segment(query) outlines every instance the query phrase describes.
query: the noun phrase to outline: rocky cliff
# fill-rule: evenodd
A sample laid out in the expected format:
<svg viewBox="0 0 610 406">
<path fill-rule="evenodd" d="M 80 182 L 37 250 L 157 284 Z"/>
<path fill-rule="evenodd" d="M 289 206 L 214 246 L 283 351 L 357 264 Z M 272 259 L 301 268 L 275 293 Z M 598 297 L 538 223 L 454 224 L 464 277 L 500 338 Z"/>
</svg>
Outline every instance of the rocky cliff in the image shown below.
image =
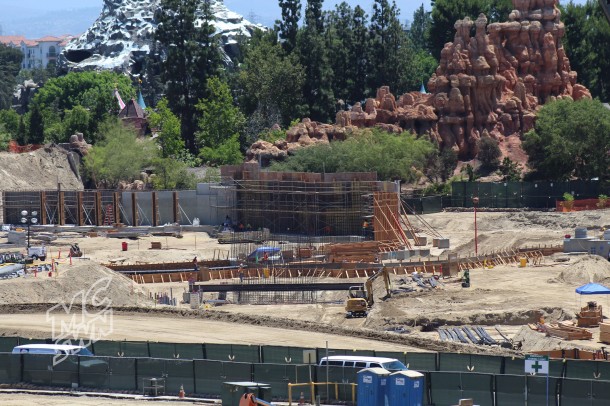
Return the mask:
<svg viewBox="0 0 610 406">
<path fill-rule="evenodd" d="M 104 0 L 104 5 L 100 15 L 90 28 L 83 34 L 69 43 L 61 54 L 59 63 L 62 70 L 110 69 L 126 72 L 139 73 L 140 63 L 143 57 L 149 53 L 156 28 L 155 12 L 160 6 L 160 0 Z M 217 33 L 221 39 L 226 62 L 230 63 L 230 55 L 235 55 L 233 47 L 237 45 L 237 36 L 242 35 L 248 37 L 256 27 L 263 28 L 259 25 L 252 24 L 241 16 L 227 9 L 222 0 L 213 0 L 212 6 L 216 19 L 214 23 Z"/>
<path fill-rule="evenodd" d="M 296 148 L 316 142 L 326 142 L 350 128 L 379 126 L 392 131 L 410 130 L 419 135 L 427 134 L 443 148 L 453 148 L 463 161 L 476 157 L 480 137 L 492 137 L 498 140 L 505 156 L 524 156 L 520 146 L 520 136 L 533 128 L 537 110 L 548 101 L 561 98 L 591 98 L 589 91 L 577 82 L 577 73 L 571 69 L 569 60 L 561 43 L 565 30 L 557 6 L 558 0 L 513 0 L 514 8 L 507 22 L 489 24 L 486 16 L 482 14 L 474 21 L 468 18 L 456 21 L 454 41 L 445 45 L 441 53 L 439 66 L 428 82 L 429 93 L 411 92 L 396 98 L 387 87 L 380 87 L 375 98 L 368 99 L 363 107 L 358 103 L 349 111 L 338 111 L 335 125 L 324 125 L 307 120 L 288 131 L 288 139 L 269 146 L 259 142 L 247 153 L 250 159 L 284 154 Z M 476 34 L 471 36 L 473 26 Z"/>
</svg>

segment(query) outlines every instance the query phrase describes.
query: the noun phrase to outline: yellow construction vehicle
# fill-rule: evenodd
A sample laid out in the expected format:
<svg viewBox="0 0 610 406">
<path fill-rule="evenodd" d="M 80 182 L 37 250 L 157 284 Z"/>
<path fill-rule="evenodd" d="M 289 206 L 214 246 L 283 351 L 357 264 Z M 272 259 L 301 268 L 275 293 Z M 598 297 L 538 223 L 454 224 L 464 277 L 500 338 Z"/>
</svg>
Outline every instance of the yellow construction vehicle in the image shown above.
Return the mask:
<svg viewBox="0 0 610 406">
<path fill-rule="evenodd" d="M 373 282 L 381 276 L 384 281 L 386 292 L 386 298 L 391 296 L 391 283 L 388 271 L 384 266 L 367 279 L 363 288 L 359 286 L 350 287 L 346 304 L 346 318 L 359 317 L 366 317 L 368 313 L 368 309 L 372 307 L 374 303 L 373 290 Z"/>
</svg>

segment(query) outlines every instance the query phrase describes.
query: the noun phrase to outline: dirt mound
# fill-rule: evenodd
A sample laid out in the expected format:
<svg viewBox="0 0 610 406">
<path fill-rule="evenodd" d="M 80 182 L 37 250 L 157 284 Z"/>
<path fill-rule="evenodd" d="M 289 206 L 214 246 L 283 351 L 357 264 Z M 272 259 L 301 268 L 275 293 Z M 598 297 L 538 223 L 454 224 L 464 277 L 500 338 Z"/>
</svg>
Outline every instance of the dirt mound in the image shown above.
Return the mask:
<svg viewBox="0 0 610 406">
<path fill-rule="evenodd" d="M 148 294 L 139 286 L 126 277 L 96 263 L 80 263 L 72 266 L 60 265 L 59 276 L 53 275 L 49 277 L 47 273 L 38 273 L 37 277 L 19 278 L 0 281 L 0 304 L 44 304 L 67 303 L 97 305 L 106 298 L 110 300 L 110 306 L 122 306 L 145 305 L 149 303 Z"/>
<path fill-rule="evenodd" d="M 58 147 L 48 147 L 31 152 L 18 154 L 10 153 L 0 153 L 0 177 L 2 181 L 1 190 L 41 190 L 56 189 L 59 182 L 63 190 L 83 190 L 83 184 L 75 172 L 78 164 L 75 160 L 75 156 Z"/>
<path fill-rule="evenodd" d="M 586 256 L 573 257 L 572 262 L 568 265 L 568 269 L 563 270 L 557 277 L 551 280 L 551 282 L 556 282 L 570 284 L 577 286 L 591 282 L 605 284 L 610 284 L 610 262 L 602 257 L 594 255 L 584 255 Z"/>
</svg>

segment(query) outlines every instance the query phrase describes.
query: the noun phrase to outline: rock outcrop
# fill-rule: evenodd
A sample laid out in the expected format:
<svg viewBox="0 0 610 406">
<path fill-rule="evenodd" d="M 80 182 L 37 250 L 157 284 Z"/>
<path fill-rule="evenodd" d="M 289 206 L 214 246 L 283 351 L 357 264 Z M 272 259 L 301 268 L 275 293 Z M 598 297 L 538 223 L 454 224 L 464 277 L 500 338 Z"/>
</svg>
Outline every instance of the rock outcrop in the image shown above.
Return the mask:
<svg viewBox="0 0 610 406">
<path fill-rule="evenodd" d="M 99 17 L 85 33 L 71 41 L 65 48 L 59 58 L 59 65 L 61 70 L 94 70 L 107 69 L 138 74 L 141 67 L 141 61 L 150 51 L 157 24 L 154 18 L 155 12 L 160 6 L 160 0 L 104 0 L 104 5 Z M 213 0 L 212 7 L 216 20 L 214 24 L 218 35 L 222 42 L 222 49 L 227 64 L 231 63 L 230 55 L 235 55 L 238 35 L 249 37 L 254 29 L 264 27 L 251 23 L 238 14 L 227 9 L 222 0 Z"/>
<path fill-rule="evenodd" d="M 510 14 L 507 22 L 489 24 L 486 16 L 482 14 L 474 21 L 469 18 L 456 21 L 454 41 L 446 44 L 441 52 L 439 66 L 428 82 L 429 93 L 412 92 L 404 94 L 396 99 L 388 87 L 380 87 L 375 98 L 368 99 L 363 107 L 358 102 L 350 110 L 337 113 L 335 126 L 328 126 L 305 121 L 289 131 L 285 148 L 275 145 L 281 150 L 286 151 L 313 142 L 325 142 L 353 127 L 381 127 L 391 131 L 409 130 L 419 135 L 426 134 L 443 148 L 453 148 L 461 160 L 468 160 L 477 156 L 480 137 L 493 137 L 501 143 L 501 150 L 506 137 L 513 136 L 519 137 L 534 127 L 537 110 L 546 102 L 562 98 L 582 99 L 591 97 L 590 92 L 583 86 L 576 83 L 577 73 L 572 70 L 561 41 L 565 31 L 557 6 L 558 0 L 513 0 L 514 9 Z M 513 151 L 519 149 L 520 142 L 511 139 L 509 149 Z M 255 154 L 248 154 L 249 158 L 256 159 Z M 476 34 L 471 36 L 473 26 Z"/>
</svg>

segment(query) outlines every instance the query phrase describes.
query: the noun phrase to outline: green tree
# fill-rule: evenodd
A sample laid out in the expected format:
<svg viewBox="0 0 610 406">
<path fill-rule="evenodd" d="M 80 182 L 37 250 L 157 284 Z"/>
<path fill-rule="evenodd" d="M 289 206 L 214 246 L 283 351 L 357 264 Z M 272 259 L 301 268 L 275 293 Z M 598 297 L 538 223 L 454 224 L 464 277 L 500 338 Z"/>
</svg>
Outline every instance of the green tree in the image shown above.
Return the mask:
<svg viewBox="0 0 610 406">
<path fill-rule="evenodd" d="M 263 122 L 263 126 L 268 128 L 277 122 L 277 115 L 279 115 L 279 124 L 286 125 L 295 117 L 301 115 L 303 108 L 302 88 L 304 81 L 304 70 L 295 54 L 286 55 L 273 36 L 269 34 L 257 31 L 245 51 L 244 62 L 240 68 L 239 77 L 239 82 L 243 92 L 242 104 L 244 105 L 246 114 L 251 115 L 255 112 L 261 116 Z"/>
<path fill-rule="evenodd" d="M 151 127 L 158 131 L 158 136 L 156 139 L 161 151 L 161 158 L 177 157 L 185 147 L 184 142 L 180 135 L 180 122 L 177 116 L 172 113 L 169 107 L 167 99 L 163 98 L 159 102 L 154 110 L 151 111 L 148 119 Z"/>
<path fill-rule="evenodd" d="M 58 128 L 64 128 L 56 124 L 62 122 L 65 117 L 66 112 L 72 111 L 76 106 L 80 106 L 90 113 L 89 128 L 84 133 L 88 142 L 95 144 L 98 124 L 104 121 L 107 117 L 119 115 L 119 106 L 113 90 L 117 89 L 124 100 L 135 97 L 135 90 L 132 86 L 130 79 L 126 76 L 104 70 L 103 72 L 73 72 L 60 77 L 50 79 L 36 94 L 30 104 L 31 111 L 38 109 L 42 118 L 41 122 L 33 122 L 27 122 L 31 128 L 28 134 L 35 139 L 43 140 L 45 136 L 56 141 L 64 142 L 68 139 L 59 139 L 60 135 L 67 136 L 63 130 L 57 133 Z M 51 134 L 47 128 L 52 126 L 56 130 Z M 38 126 L 42 126 L 42 131 Z"/>
<path fill-rule="evenodd" d="M 88 175 L 98 188 L 116 188 L 121 181 L 131 182 L 138 178 L 141 171 L 150 164 L 158 156 L 158 150 L 152 141 L 148 139 L 138 139 L 135 132 L 132 128 L 125 126 L 116 118 L 109 118 L 99 126 L 100 141 L 94 145 L 84 159 L 84 165 Z"/>
<path fill-rule="evenodd" d="M 207 80 L 218 73 L 222 63 L 218 46 L 218 39 L 214 37 L 215 29 L 213 25 L 214 17 L 210 0 L 162 0 L 156 16 L 158 23 L 155 39 L 164 47 L 164 58 L 161 77 L 166 85 L 166 97 L 172 112 L 180 118 L 181 126 L 181 135 L 190 151 L 195 152 L 197 148 L 195 133 L 197 125 L 196 106 L 197 102 L 209 95 L 206 85 Z"/>
<path fill-rule="evenodd" d="M 390 134 L 378 129 L 358 130 L 345 141 L 336 141 L 326 145 L 317 145 L 299 149 L 284 161 L 272 164 L 271 169 L 276 170 L 282 170 L 312 172 L 342 172 L 365 171 L 377 172 L 379 179 L 386 180 L 400 180 L 411 182 L 419 180 L 422 175 L 426 165 L 432 155 L 436 154 L 436 148 L 430 141 L 405 133 L 400 135 Z"/>
<path fill-rule="evenodd" d="M 216 76 L 208 80 L 207 85 L 210 93 L 210 97 L 199 102 L 196 107 L 201 117 L 199 121 L 199 129 L 196 134 L 197 143 L 202 148 L 200 156 L 204 161 L 212 161 L 211 154 L 216 150 L 220 150 L 224 153 L 228 154 L 227 161 L 234 162 L 235 152 L 235 148 L 240 152 L 239 139 L 240 135 L 244 129 L 245 122 L 245 118 L 242 112 L 234 105 L 228 85 Z M 214 157 L 214 161 L 220 161 Z"/>
<path fill-rule="evenodd" d="M 300 0 L 279 0 L 279 5 L 281 9 L 282 19 L 277 21 L 276 22 L 276 29 L 279 33 L 279 37 L 282 41 L 282 47 L 287 54 L 291 54 L 296 47 L 297 41 L 297 37 L 299 29 L 298 25 L 301 18 L 301 5 Z"/>
<path fill-rule="evenodd" d="M 40 144 L 44 142 L 44 125 L 42 112 L 39 104 L 34 104 L 34 102 L 28 115 L 29 127 L 29 131 L 27 139 L 27 142 L 31 144 Z"/>
<path fill-rule="evenodd" d="M 350 49 L 350 64 L 354 70 L 353 75 L 353 86 L 352 93 L 348 95 L 348 100 L 352 102 L 362 101 L 366 97 L 370 95 L 367 89 L 367 75 L 369 68 L 369 51 L 368 46 L 370 42 L 368 35 L 368 16 L 360 6 L 356 6 L 354 10 L 353 29 L 353 38 L 352 45 Z"/>
<path fill-rule="evenodd" d="M 328 47 L 332 56 L 330 59 L 331 69 L 334 71 L 332 87 L 336 98 L 347 102 L 353 102 L 349 98 L 354 92 L 354 71 L 357 65 L 352 65 L 354 59 L 351 53 L 354 48 L 353 44 L 355 40 L 353 29 L 355 18 L 353 9 L 345 1 L 335 6 L 335 10 L 327 13 L 326 18 L 325 34 Z"/>
<path fill-rule="evenodd" d="M 488 170 L 494 170 L 498 168 L 500 164 L 500 158 L 502 154 L 499 145 L 498 141 L 490 137 L 483 137 L 478 141 L 479 151 L 477 157 L 480 162 L 483 169 Z"/>
<path fill-rule="evenodd" d="M 151 182 L 154 189 L 161 190 L 195 189 L 197 181 L 195 175 L 188 172 L 188 166 L 183 162 L 170 158 L 166 158 L 158 157 L 153 160 L 152 164 L 154 168 L 154 176 L 151 177 Z"/>
<path fill-rule="evenodd" d="M 18 49 L 10 47 L 0 42 L 0 109 L 7 109 L 11 107 L 15 84 L 17 84 L 16 79 L 20 69 L 23 56 L 22 52 Z"/>
<path fill-rule="evenodd" d="M 78 132 L 85 134 L 87 133 L 90 127 L 91 114 L 88 110 L 81 106 L 77 105 L 72 109 L 65 112 L 63 123 L 63 130 L 64 132 L 62 140 L 57 140 L 55 141 L 62 142 L 67 139 L 72 135 Z"/>
<path fill-rule="evenodd" d="M 413 20 L 408 31 L 408 36 L 413 46 L 416 51 L 426 50 L 428 43 L 428 36 L 432 20 L 430 11 L 425 11 L 423 3 L 415 12 L 413 16 Z"/>
<path fill-rule="evenodd" d="M 207 147 L 201 148 L 200 157 L 209 165 L 235 165 L 243 162 L 243 155 L 240 148 L 239 138 L 237 134 L 234 135 L 218 144 L 215 148 Z"/>
<path fill-rule="evenodd" d="M 15 111 L 11 109 L 5 110 L 0 110 L 0 124 L 3 124 L 5 131 L 9 133 L 12 137 L 16 137 L 19 130 L 19 124 L 20 118 L 19 114 Z"/>
<path fill-rule="evenodd" d="M 12 136 L 10 132 L 6 130 L 6 127 L 4 123 L 0 122 L 0 151 L 6 151 L 8 148 L 9 143 L 12 138 Z"/>
<path fill-rule="evenodd" d="M 431 21 L 428 35 L 429 41 L 429 49 L 433 56 L 440 57 L 440 52 L 446 42 L 452 42 L 455 34 L 454 24 L 458 19 L 462 19 L 467 16 L 474 20 L 478 17 L 480 13 L 484 13 L 490 22 L 502 21 L 506 21 L 513 8 L 511 0 L 463 0 L 459 1 L 451 0 L 432 0 L 432 4 Z"/>
<path fill-rule="evenodd" d="M 407 39 L 404 28 L 400 22 L 399 17 L 400 12 L 393 0 L 391 4 L 388 0 L 375 0 L 371 20 L 369 32 L 370 40 L 370 57 L 373 62 L 369 65 L 370 71 L 368 76 L 370 90 L 375 91 L 379 86 L 388 85 L 393 92 L 399 92 L 401 72 L 401 57 L 405 57 L 401 53 Z"/>
<path fill-rule="evenodd" d="M 329 55 L 324 36 L 324 23 L 322 13 L 322 0 L 308 0 L 305 12 L 305 27 L 299 32 L 298 43 L 298 51 L 301 62 L 305 69 L 305 80 L 303 90 L 303 95 L 309 110 L 309 115 L 314 121 L 329 122 L 335 115 L 335 99 L 332 88 L 333 74 L 329 59 Z"/>
<path fill-rule="evenodd" d="M 608 168 L 610 164 L 610 158 L 607 152 L 610 147 L 610 113 L 599 100 L 582 100 L 575 102 L 568 100 L 558 100 L 544 105 L 538 114 L 534 130 L 525 134 L 523 146 L 529 157 L 529 165 L 535 172 L 532 177 L 553 180 L 565 180 L 575 177 L 582 179 L 590 179 L 597 176 L 603 179 L 608 179 Z"/>
<path fill-rule="evenodd" d="M 578 71 L 578 82 L 586 86 L 594 97 L 606 100 L 610 100 L 610 51 L 607 46 L 600 46 L 600 44 L 610 44 L 610 27 L 601 7 L 597 1 L 589 0 L 583 6 L 568 2 L 562 10 L 562 20 L 565 24 L 566 32 L 563 42 L 573 70 Z"/>
</svg>

